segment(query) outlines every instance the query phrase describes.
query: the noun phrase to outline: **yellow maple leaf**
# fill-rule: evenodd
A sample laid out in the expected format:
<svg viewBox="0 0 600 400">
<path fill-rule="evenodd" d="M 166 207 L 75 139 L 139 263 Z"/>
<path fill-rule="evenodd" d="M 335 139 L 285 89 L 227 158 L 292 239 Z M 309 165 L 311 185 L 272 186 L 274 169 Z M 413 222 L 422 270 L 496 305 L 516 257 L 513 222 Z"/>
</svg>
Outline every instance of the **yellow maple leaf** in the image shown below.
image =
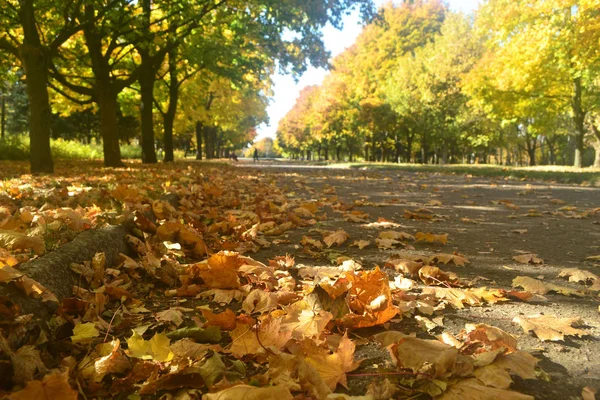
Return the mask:
<svg viewBox="0 0 600 400">
<path fill-rule="evenodd" d="M 91 323 L 77 323 L 73 329 L 73 336 L 71 336 L 73 343 L 81 343 L 89 341 L 94 338 L 99 336 L 99 331 L 95 328 L 95 324 L 90 322 Z"/>
<path fill-rule="evenodd" d="M 150 341 L 144 340 L 135 330 L 133 334 L 127 341 L 128 347 L 128 353 L 131 357 L 152 360 L 163 362 L 170 361 L 174 355 L 170 349 L 170 341 L 165 333 L 156 333 Z"/>
<path fill-rule="evenodd" d="M 332 355 L 320 348 L 313 345 L 305 341 L 306 361 L 315 368 L 324 381 L 333 391 L 339 382 L 342 386 L 347 387 L 347 380 L 346 373 L 355 370 L 360 365 L 360 361 L 354 361 L 355 344 L 347 337 L 346 332 L 340 341 L 337 349 Z"/>
<path fill-rule="evenodd" d="M 576 336 L 583 336 L 589 333 L 575 327 L 583 324 L 581 318 L 558 318 L 553 316 L 543 315 L 526 318 L 523 317 L 515 317 L 512 321 L 520 325 L 526 333 L 532 331 L 536 334 L 539 339 L 543 341 L 563 341 L 565 335 Z"/>
</svg>

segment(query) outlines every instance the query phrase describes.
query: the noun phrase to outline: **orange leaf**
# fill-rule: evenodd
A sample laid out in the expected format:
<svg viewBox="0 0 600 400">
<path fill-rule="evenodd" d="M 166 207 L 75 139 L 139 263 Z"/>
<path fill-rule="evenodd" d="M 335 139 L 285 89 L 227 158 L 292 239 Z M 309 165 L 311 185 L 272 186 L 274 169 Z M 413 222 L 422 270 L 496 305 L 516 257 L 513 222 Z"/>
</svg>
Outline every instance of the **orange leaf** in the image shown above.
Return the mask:
<svg viewBox="0 0 600 400">
<path fill-rule="evenodd" d="M 78 392 L 71 387 L 68 381 L 68 370 L 63 373 L 56 371 L 45 376 L 42 381 L 37 380 L 28 382 L 25 388 L 17 392 L 10 395 L 8 399 L 15 400 L 55 400 L 59 399 L 64 400 L 78 400 Z"/>
<path fill-rule="evenodd" d="M 217 326 L 224 330 L 231 330 L 235 329 L 236 325 L 236 314 L 231 309 L 227 308 L 224 312 L 216 314 L 211 312 L 210 310 L 204 309 L 201 310 L 204 318 L 207 320 L 205 326 Z"/>
</svg>

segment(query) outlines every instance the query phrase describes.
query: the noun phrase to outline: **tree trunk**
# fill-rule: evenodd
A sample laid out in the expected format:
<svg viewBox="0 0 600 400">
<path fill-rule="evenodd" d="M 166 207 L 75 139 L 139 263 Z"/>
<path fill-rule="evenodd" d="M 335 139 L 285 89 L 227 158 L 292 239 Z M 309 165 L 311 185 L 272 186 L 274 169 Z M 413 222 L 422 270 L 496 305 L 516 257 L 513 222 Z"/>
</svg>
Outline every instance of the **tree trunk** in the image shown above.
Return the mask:
<svg viewBox="0 0 600 400">
<path fill-rule="evenodd" d="M 38 33 L 34 12 L 34 0 L 21 0 L 20 16 L 23 32 L 23 43 L 19 49 L 19 56 L 26 74 L 27 91 L 30 109 L 29 124 L 31 167 L 31 173 L 53 173 L 53 163 L 50 146 L 51 126 L 51 116 L 47 86 L 48 80 L 48 61 Z"/>
<path fill-rule="evenodd" d="M 164 129 L 164 141 L 165 153 L 164 162 L 170 162 L 174 161 L 173 136 L 173 127 L 177 109 L 179 88 L 179 83 L 177 75 L 177 63 L 175 51 L 171 51 L 169 54 L 169 74 L 170 78 L 169 89 L 169 105 L 163 119 Z"/>
<path fill-rule="evenodd" d="M 118 126 L 118 100 L 117 96 L 110 84 L 102 85 L 100 80 L 96 88 L 97 103 L 99 107 L 100 126 L 100 130 L 102 138 L 104 154 L 104 165 L 107 167 L 118 167 L 123 166 L 119 145 Z"/>
<path fill-rule="evenodd" d="M 4 93 L 2 96 L 1 104 L 1 108 L 0 129 L 0 138 L 3 139 L 5 138 L 6 122 L 6 97 Z"/>
<path fill-rule="evenodd" d="M 99 108 L 100 126 L 100 131 L 103 143 L 104 155 L 104 165 L 107 167 L 119 167 L 123 165 L 121 158 L 119 145 L 118 122 L 118 94 L 120 90 L 115 83 L 110 73 L 111 69 L 108 58 L 103 55 L 102 33 L 97 31 L 93 25 L 89 25 L 84 27 L 83 31 L 91 62 L 91 66 L 95 80 L 94 87 L 94 99 Z M 86 4 L 85 8 L 86 18 L 92 19 L 95 14 L 93 6 Z"/>
<path fill-rule="evenodd" d="M 141 59 L 139 83 L 140 84 L 141 100 L 140 110 L 141 118 L 141 133 L 142 163 L 156 163 L 157 159 L 154 140 L 153 111 L 153 90 L 155 81 L 155 77 L 152 57 L 146 52 L 141 52 Z"/>
<path fill-rule="evenodd" d="M 593 167 L 596 168 L 600 168 L 600 131 L 593 121 L 592 120 L 591 126 L 595 139 L 594 145 L 595 155 Z"/>
<path fill-rule="evenodd" d="M 196 140 L 197 142 L 196 160 L 202 160 L 202 144 L 203 126 L 201 122 L 197 120 L 195 127 Z"/>
<path fill-rule="evenodd" d="M 584 139 L 585 132 L 584 125 L 585 116 L 586 112 L 582 109 L 582 89 L 581 78 L 579 77 L 574 79 L 574 92 L 572 100 L 573 121 L 575 128 L 575 151 L 574 166 L 580 169 L 583 165 Z"/>
</svg>

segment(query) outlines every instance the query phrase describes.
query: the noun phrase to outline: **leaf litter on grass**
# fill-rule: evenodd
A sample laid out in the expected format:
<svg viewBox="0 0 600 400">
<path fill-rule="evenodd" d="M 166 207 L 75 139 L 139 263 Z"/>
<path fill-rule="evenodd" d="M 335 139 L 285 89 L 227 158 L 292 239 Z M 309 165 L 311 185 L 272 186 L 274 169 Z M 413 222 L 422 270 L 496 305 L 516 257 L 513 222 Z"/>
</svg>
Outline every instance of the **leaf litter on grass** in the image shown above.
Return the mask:
<svg viewBox="0 0 600 400">
<path fill-rule="evenodd" d="M 362 368 L 356 348 L 380 341 L 391 359 L 379 377 L 364 393 L 350 393 L 372 399 L 413 398 L 422 394 L 446 399 L 491 398 L 531 398 L 510 390 L 513 375 L 535 380 L 538 359 L 519 349 L 516 338 L 492 325 L 468 325 L 456 336 L 447 331 L 424 340 L 413 334 L 389 331 L 372 337 L 364 328 L 386 330 L 392 321 L 414 318 L 425 331 L 443 332 L 443 313 L 446 308 L 460 309 L 520 300 L 552 291 L 573 295 L 576 291 L 532 279 L 516 279 L 512 286 L 523 286 L 524 292 L 473 286 L 443 266 L 466 267 L 470 262 L 464 254 L 438 251 L 449 242 L 449 234 L 398 231 L 399 223 L 380 218 L 372 223 L 368 213 L 354 209 L 367 201 L 346 205 L 336 200 L 334 187 L 327 187 L 328 200 L 290 197 L 269 180 L 226 168 L 212 169 L 175 164 L 154 169 L 138 167 L 115 170 L 102 176 L 74 166 L 56 182 L 44 177 L 30 182 L 31 196 L 24 200 L 11 191 L 0 229 L 6 230 L 0 245 L 0 280 L 4 286 L 26 278 L 18 270 L 19 264 L 69 241 L 80 231 L 132 220 L 137 228 L 129 238 L 133 258 L 124 254 L 117 266 L 106 266 L 101 253 L 87 263 L 72 267 L 82 278 L 72 297 L 63 299 L 47 333 L 31 331 L 31 318 L 1 302 L 0 313 L 11 323 L 1 328 L 0 347 L 13 365 L 13 373 L 1 378 L 10 398 L 76 398 L 78 391 L 89 397 L 106 397 L 113 393 L 148 395 L 173 393 L 190 398 L 349 398 L 343 391 Z M 362 229 L 383 229 L 375 240 L 387 269 L 362 265 L 343 254 L 350 235 L 342 229 L 330 230 L 312 229 L 298 243 L 298 253 L 314 258 L 316 265 L 295 264 L 293 256 L 283 254 L 264 264 L 247 255 L 275 245 L 291 232 L 311 228 L 326 219 L 325 206 L 342 213 L 348 222 L 365 224 Z M 563 340 L 564 335 L 582 336 L 585 332 L 572 325 L 580 321 L 521 318 L 515 321 L 544 340 Z M 404 211 L 404 219 L 423 224 L 445 219 L 425 208 Z M 560 274 L 575 282 L 595 282 L 594 274 L 567 269 Z M 416 251 L 414 246 L 431 245 L 437 250 L 434 254 Z M 361 250 L 372 242 L 360 238 L 352 243 Z M 400 246 L 405 250 L 390 257 L 383 251 Z M 31 360 L 28 370 L 17 369 L 24 360 Z M 60 345 L 49 349 L 50 340 L 59 340 Z M 441 206 L 441 201 L 429 201 L 429 206 Z M 334 260 L 326 266 L 317 263 Z"/>
</svg>

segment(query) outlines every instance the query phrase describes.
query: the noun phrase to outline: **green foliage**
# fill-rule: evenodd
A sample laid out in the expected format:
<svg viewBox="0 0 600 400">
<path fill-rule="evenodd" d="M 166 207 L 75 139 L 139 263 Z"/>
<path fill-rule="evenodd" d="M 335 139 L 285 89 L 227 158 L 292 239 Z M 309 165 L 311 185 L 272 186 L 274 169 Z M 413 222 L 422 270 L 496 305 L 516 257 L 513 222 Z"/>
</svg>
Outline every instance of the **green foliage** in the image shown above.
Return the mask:
<svg viewBox="0 0 600 400">
<path fill-rule="evenodd" d="M 0 160 L 25 160 L 29 159 L 29 151 L 28 142 L 26 143 L 21 137 L 12 135 L 0 140 Z"/>
<path fill-rule="evenodd" d="M 51 139 L 51 151 L 55 159 L 72 160 L 91 160 L 103 158 L 103 152 L 101 144 L 85 144 L 75 141 L 60 139 Z M 30 156 L 29 147 L 29 138 L 21 135 L 12 135 L 0 141 L 0 160 L 28 160 Z M 121 145 L 121 153 L 125 159 L 139 159 L 141 156 L 141 150 L 139 146 L 131 145 Z M 183 158 L 183 152 L 177 152 L 178 157 Z"/>
</svg>

